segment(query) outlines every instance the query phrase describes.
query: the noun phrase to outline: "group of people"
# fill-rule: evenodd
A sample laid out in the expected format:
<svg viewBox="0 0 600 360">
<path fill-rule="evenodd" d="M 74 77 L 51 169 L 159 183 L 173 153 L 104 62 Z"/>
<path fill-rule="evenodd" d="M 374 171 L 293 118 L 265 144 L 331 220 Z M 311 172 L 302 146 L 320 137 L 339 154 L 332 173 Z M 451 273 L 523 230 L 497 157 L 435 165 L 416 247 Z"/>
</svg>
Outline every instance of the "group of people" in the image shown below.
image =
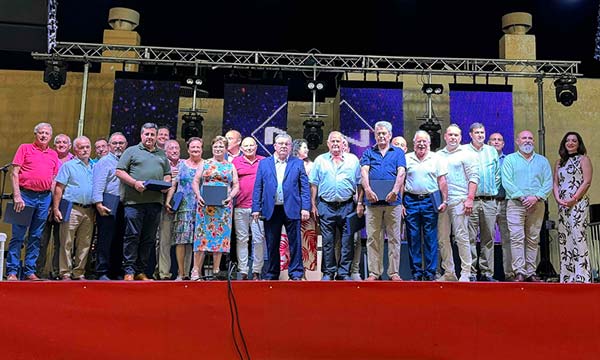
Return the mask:
<svg viewBox="0 0 600 360">
<path fill-rule="evenodd" d="M 211 140 L 212 158 L 202 158 L 203 140 L 195 136 L 186 141 L 188 158 L 182 160 L 179 142 L 170 139 L 169 129 L 150 122 L 142 125 L 139 144 L 128 147 L 124 134 L 117 132 L 94 143 L 97 158 L 91 159 L 91 141 L 83 135 L 71 140 L 65 133 L 54 136 L 54 150 L 49 146 L 52 136 L 52 125 L 42 122 L 34 128 L 35 142 L 20 145 L 12 163 L 14 210 L 19 213 L 27 206 L 34 209 L 29 225 L 13 225 L 7 260 L 7 280 L 18 280 L 21 250 L 28 232 L 21 278 L 36 281 L 48 266 L 53 269 L 45 277 L 81 281 L 92 271 L 99 280 L 207 279 L 204 265 L 206 254 L 212 253 L 213 273 L 218 273 L 223 253 L 229 253 L 234 241 L 240 279 L 278 280 L 285 268 L 290 280 L 304 280 L 306 270 L 315 270 L 317 261 L 317 228 L 322 236 L 322 280 L 362 280 L 359 271 L 361 240 L 352 220 L 364 218 L 367 233 L 368 281 L 387 279 L 400 282 L 400 244 L 403 236 L 407 239 L 412 278 L 425 281 L 494 281 L 501 276 L 494 273 L 494 245 L 497 225 L 501 236 L 505 280 L 540 282 L 535 270 L 547 196 L 552 192 L 559 206 L 560 281 L 565 282 L 592 282 L 586 235 L 588 200 L 586 194 L 592 181 L 592 167 L 580 134 L 569 131 L 561 142 L 554 174 L 547 158 L 534 152 L 534 136 L 526 129 L 516 136 L 517 152 L 505 155 L 502 133 L 491 134 L 487 145 L 485 125 L 474 122 L 469 129 L 470 143 L 461 146 L 462 130 L 454 124 L 447 127 L 443 135 L 446 146 L 435 153 L 430 148 L 430 134 L 419 129 L 413 137 L 413 151 L 409 152 L 404 137 L 392 137 L 392 124 L 381 120 L 374 125 L 375 144 L 358 157 L 350 152 L 347 140 L 338 130 L 329 133 L 326 152 L 309 161 L 307 142 L 284 133 L 274 137 L 274 154 L 266 158 L 257 154 L 257 141 L 232 130 Z M 89 255 L 95 233 L 95 268 L 89 269 Z M 177 274 L 171 274 L 171 246 L 175 246 Z M 224 189 L 218 203 L 212 201 L 209 189 Z M 452 241 L 456 244 L 460 266 L 455 268 Z M 388 268 L 383 265 L 385 237 L 388 250 Z M 156 254 L 156 266 L 150 270 L 151 255 Z M 47 255 L 51 237 L 56 250 Z"/>
</svg>

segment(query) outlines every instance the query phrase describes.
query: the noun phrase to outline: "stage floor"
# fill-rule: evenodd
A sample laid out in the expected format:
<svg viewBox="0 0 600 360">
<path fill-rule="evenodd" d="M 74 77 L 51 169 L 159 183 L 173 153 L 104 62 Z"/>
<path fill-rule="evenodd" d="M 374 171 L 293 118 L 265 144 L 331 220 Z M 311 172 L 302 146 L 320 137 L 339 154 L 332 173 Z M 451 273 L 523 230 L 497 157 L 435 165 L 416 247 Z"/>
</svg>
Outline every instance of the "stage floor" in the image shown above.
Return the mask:
<svg viewBox="0 0 600 360">
<path fill-rule="evenodd" d="M 233 281 L 232 286 L 237 306 L 240 323 L 251 359 L 460 359 L 597 359 L 600 353 L 600 286 L 533 283 L 465 283 L 403 282 Z M 114 281 L 44 282 L 0 282 L 0 300 L 3 314 L 0 327 L 1 359 L 15 359 L 239 359 L 232 335 L 227 282 L 130 282 Z"/>
</svg>

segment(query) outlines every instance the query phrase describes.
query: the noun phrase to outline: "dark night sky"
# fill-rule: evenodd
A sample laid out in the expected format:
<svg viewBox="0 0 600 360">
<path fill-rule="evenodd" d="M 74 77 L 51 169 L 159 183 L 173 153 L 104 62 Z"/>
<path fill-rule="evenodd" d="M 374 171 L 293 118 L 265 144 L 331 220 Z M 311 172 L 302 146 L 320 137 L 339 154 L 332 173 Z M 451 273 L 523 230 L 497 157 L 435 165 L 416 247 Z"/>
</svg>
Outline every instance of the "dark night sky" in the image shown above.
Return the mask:
<svg viewBox="0 0 600 360">
<path fill-rule="evenodd" d="M 59 41 L 90 42 L 101 43 L 103 29 L 107 28 L 108 9 L 115 6 L 129 7 L 141 12 L 141 24 L 137 30 L 141 35 L 143 45 L 241 50 L 307 51 L 314 47 L 323 53 L 414 56 L 498 58 L 498 41 L 502 35 L 501 15 L 515 11 L 525 11 L 533 14 L 533 27 L 529 34 L 536 34 L 538 60 L 583 60 L 580 72 L 589 77 L 600 77 L 600 62 L 593 60 L 599 0 L 481 0 L 477 1 L 405 0 L 376 0 L 356 2 L 333 0 L 280 0 L 162 1 L 59 0 Z M 14 62 L 10 58 L 0 61 L 0 67 L 27 68 L 34 67 L 43 68 L 41 63 L 30 61 Z"/>
</svg>

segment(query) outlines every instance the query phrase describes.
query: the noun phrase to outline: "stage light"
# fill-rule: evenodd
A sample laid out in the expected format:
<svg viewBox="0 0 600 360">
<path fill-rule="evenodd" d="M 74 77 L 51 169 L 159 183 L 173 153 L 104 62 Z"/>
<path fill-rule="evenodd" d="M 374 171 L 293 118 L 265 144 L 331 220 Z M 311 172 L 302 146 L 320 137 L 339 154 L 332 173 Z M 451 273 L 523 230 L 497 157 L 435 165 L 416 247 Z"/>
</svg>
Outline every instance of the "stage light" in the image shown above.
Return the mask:
<svg viewBox="0 0 600 360">
<path fill-rule="evenodd" d="M 188 86 L 201 86 L 203 83 L 203 79 L 199 77 L 195 76 L 191 76 L 186 78 L 185 79 L 185 84 Z"/>
<path fill-rule="evenodd" d="M 424 84 L 422 87 L 422 92 L 428 95 L 429 95 L 433 94 L 438 95 L 443 93 L 443 85 L 441 84 Z"/>
<path fill-rule="evenodd" d="M 56 90 L 60 89 L 62 85 L 66 84 L 66 67 L 61 61 L 53 60 L 48 60 L 46 63 L 46 68 L 44 72 L 44 76 L 43 81 L 48 84 L 51 89 Z"/>
<path fill-rule="evenodd" d="M 323 143 L 323 132 L 322 128 L 325 123 L 317 118 L 311 118 L 303 122 L 304 128 L 303 137 L 307 142 L 308 147 L 310 150 L 314 150 Z"/>
<path fill-rule="evenodd" d="M 189 113 L 191 114 L 186 114 L 182 116 L 182 123 L 181 136 L 187 141 L 192 137 L 202 137 L 203 133 L 203 128 L 202 123 L 205 119 L 198 113 Z"/>
<path fill-rule="evenodd" d="M 427 132 L 431 139 L 430 150 L 433 151 L 437 150 L 441 144 L 441 137 L 440 133 L 441 129 L 441 126 L 437 118 L 418 118 L 418 120 L 424 120 L 425 122 L 419 126 L 419 129 Z"/>
<path fill-rule="evenodd" d="M 578 80 L 574 77 L 563 76 L 563 77 L 556 79 L 554 82 L 556 93 L 556 100 L 565 106 L 572 106 L 573 102 L 577 100 L 577 90 L 575 85 Z"/>
<path fill-rule="evenodd" d="M 323 90 L 325 86 L 324 82 L 313 80 L 309 81 L 308 81 L 306 85 L 307 89 L 313 91 L 319 91 Z"/>
</svg>

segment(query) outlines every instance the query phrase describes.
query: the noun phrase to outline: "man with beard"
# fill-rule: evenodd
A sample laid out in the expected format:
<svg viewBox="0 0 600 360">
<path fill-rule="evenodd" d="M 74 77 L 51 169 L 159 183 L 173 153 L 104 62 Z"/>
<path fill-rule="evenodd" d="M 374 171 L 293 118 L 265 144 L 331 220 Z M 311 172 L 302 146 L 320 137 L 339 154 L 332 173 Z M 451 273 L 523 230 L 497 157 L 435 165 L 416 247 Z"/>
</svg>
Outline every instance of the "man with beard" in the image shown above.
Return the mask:
<svg viewBox="0 0 600 360">
<path fill-rule="evenodd" d="M 479 164 L 479 180 L 472 213 L 469 222 L 469 235 L 473 260 L 471 272 L 472 280 L 476 280 L 477 269 L 475 265 L 479 264 L 480 280 L 494 282 L 494 246 L 495 228 L 497 207 L 496 198 L 500 184 L 500 166 L 496 149 L 486 144 L 485 139 L 486 134 L 484 125 L 478 122 L 471 124 L 469 134 L 472 141 L 464 147 L 477 157 Z M 480 253 L 478 258 L 476 240 L 479 233 L 480 243 Z"/>
<path fill-rule="evenodd" d="M 60 162 L 56 152 L 48 147 L 52 134 L 52 126 L 47 123 L 38 123 L 34 129 L 35 141 L 30 144 L 22 144 L 18 147 L 12 162 L 13 169 L 11 175 L 13 194 L 14 211 L 18 213 L 24 210 L 26 205 L 35 209 L 29 226 L 12 224 L 12 237 L 9 243 L 6 263 L 7 281 L 19 281 L 18 274 L 21 251 L 26 232 L 28 235 L 23 273 L 26 280 L 40 280 L 35 273 L 37 259 L 39 255 L 40 238 L 47 220 L 51 201 L 51 191 L 53 180 L 58 172 Z"/>
<path fill-rule="evenodd" d="M 537 282 L 541 281 L 535 273 L 539 239 L 541 227 L 543 223 L 545 208 L 545 202 L 552 189 L 552 171 L 548 159 L 534 152 L 534 140 L 533 133 L 527 129 L 519 133 L 517 139 L 518 150 L 505 158 L 502 169 L 502 184 L 506 192 L 507 204 L 507 219 L 511 242 L 512 268 L 515 274 L 515 281 L 526 281 Z"/>
<path fill-rule="evenodd" d="M 160 214 L 164 200 L 163 195 L 160 191 L 147 190 L 144 184 L 146 180 L 162 180 L 166 182 L 171 182 L 171 168 L 164 152 L 156 146 L 157 130 L 157 125 L 153 123 L 145 123 L 141 130 L 141 141 L 137 146 L 132 146 L 125 150 L 117 165 L 116 175 L 120 180 L 123 191 L 124 213 L 126 223 L 123 250 L 123 269 L 125 273 L 124 280 L 131 281 L 135 279 L 145 281 L 150 280 L 145 273 L 149 258 L 156 241 L 156 234 L 160 219 Z"/>
<path fill-rule="evenodd" d="M 104 204 L 105 197 L 120 197 L 120 181 L 116 174 L 117 163 L 127 146 L 127 142 L 125 136 L 119 132 L 115 132 L 110 137 L 108 143 L 109 153 L 101 158 L 94 167 L 93 172 L 93 185 L 92 198 L 97 211 L 96 222 L 98 230 L 98 236 L 96 252 L 97 256 L 96 263 L 96 274 L 99 280 L 110 280 L 109 274 L 114 278 L 119 275 L 121 264 L 119 255 L 122 251 L 116 251 L 120 246 L 122 249 L 122 242 L 124 226 L 123 217 L 123 206 L 119 200 L 116 211 L 108 207 L 109 204 Z"/>
</svg>

